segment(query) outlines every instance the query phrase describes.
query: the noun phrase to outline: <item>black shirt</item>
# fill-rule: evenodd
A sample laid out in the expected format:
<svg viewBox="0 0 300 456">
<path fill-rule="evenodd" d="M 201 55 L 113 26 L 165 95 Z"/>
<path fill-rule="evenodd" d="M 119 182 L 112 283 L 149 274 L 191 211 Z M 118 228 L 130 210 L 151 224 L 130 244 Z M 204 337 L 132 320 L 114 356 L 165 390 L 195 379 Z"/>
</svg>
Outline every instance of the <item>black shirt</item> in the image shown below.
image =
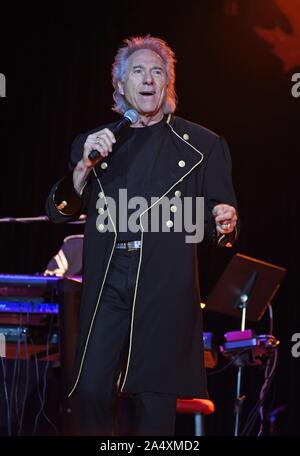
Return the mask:
<svg viewBox="0 0 300 456">
<path fill-rule="evenodd" d="M 125 174 L 125 187 L 127 190 L 127 201 L 129 202 L 131 198 L 138 197 L 142 197 L 146 200 L 149 208 L 151 201 L 152 192 L 153 170 L 165 136 L 166 126 L 164 117 L 160 122 L 147 127 L 138 128 L 132 127 L 127 130 L 122 147 L 122 154 L 126 153 L 126 165 L 127 171 Z M 120 220 L 117 226 L 117 230 L 118 234 L 117 239 L 118 242 L 123 241 L 140 240 L 141 234 L 138 215 L 133 215 L 141 212 L 148 206 L 141 206 L 139 201 L 137 207 L 130 209 L 122 204 L 119 208 L 119 216 L 124 220 L 128 221 L 130 215 L 134 221 L 134 226 L 138 231 L 133 233 L 128 227 L 128 223 L 126 223 L 127 227 L 126 232 L 120 231 Z"/>
</svg>

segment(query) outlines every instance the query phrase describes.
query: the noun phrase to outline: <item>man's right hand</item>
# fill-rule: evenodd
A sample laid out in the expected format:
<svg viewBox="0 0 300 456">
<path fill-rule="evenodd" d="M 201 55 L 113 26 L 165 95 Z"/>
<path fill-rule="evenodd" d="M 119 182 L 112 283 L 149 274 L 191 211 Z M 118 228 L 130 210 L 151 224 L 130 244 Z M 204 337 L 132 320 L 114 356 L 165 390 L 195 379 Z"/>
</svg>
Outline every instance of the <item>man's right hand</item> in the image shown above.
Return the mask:
<svg viewBox="0 0 300 456">
<path fill-rule="evenodd" d="M 87 168 L 91 168 L 95 166 L 100 160 L 108 155 L 108 153 L 112 151 L 113 144 L 117 141 L 113 133 L 107 128 L 104 129 L 99 131 L 88 136 L 84 145 L 84 151 L 82 161 L 82 165 Z M 96 159 L 92 160 L 89 159 L 89 155 L 92 150 L 98 150 L 99 154 Z"/>
<path fill-rule="evenodd" d="M 88 136 L 84 145 L 84 150 L 82 159 L 78 162 L 73 172 L 73 181 L 74 187 L 77 193 L 81 195 L 86 182 L 88 176 L 94 166 L 101 160 L 109 154 L 112 150 L 113 145 L 116 141 L 115 137 L 109 129 L 105 128 L 105 129 L 99 131 Z M 89 160 L 89 155 L 92 150 L 97 150 L 100 154 L 93 160 Z"/>
</svg>

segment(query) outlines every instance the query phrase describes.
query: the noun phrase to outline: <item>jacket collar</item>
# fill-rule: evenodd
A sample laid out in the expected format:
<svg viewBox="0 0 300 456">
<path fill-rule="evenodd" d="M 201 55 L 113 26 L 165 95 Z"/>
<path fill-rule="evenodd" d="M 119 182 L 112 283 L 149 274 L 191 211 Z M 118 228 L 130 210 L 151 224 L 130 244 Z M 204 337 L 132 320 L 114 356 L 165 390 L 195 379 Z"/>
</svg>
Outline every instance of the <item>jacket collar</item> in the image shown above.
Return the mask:
<svg viewBox="0 0 300 456">
<path fill-rule="evenodd" d="M 169 130 L 167 135 L 161 152 L 156 163 L 154 175 L 155 182 L 152 186 L 152 190 L 153 196 L 161 197 L 170 191 L 175 186 L 191 173 L 203 160 L 203 155 L 193 144 L 189 142 L 189 135 L 184 126 L 176 117 L 169 114 L 166 120 L 166 126 Z"/>
</svg>

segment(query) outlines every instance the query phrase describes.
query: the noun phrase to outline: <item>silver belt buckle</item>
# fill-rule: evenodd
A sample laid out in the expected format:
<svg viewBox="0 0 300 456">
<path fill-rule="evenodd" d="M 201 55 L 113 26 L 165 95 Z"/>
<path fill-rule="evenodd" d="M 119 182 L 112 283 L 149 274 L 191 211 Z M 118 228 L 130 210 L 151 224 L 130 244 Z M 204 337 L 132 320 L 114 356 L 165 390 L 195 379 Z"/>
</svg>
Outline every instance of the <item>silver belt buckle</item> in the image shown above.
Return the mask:
<svg viewBox="0 0 300 456">
<path fill-rule="evenodd" d="M 128 251 L 130 251 L 135 250 L 139 248 L 140 248 L 140 241 L 130 241 L 127 243 Z"/>
</svg>

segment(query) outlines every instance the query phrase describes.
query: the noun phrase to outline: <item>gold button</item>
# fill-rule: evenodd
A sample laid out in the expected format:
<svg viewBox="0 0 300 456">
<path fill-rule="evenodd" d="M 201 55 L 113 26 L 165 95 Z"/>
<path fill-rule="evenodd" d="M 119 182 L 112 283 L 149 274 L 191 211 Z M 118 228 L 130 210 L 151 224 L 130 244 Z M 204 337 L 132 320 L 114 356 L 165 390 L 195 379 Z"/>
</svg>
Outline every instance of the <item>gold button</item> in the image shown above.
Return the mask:
<svg viewBox="0 0 300 456">
<path fill-rule="evenodd" d="M 177 210 L 177 206 L 173 205 L 172 205 L 170 209 L 171 211 L 171 212 L 175 213 Z"/>
<path fill-rule="evenodd" d="M 103 192 L 99 192 L 98 196 L 101 198 L 104 198 L 104 193 Z"/>
<path fill-rule="evenodd" d="M 189 135 L 186 133 L 183 134 L 183 139 L 187 141 L 189 140 Z"/>
<path fill-rule="evenodd" d="M 182 196 L 181 195 L 181 191 L 180 190 L 176 190 L 175 192 L 175 196 L 178 197 Z"/>
<path fill-rule="evenodd" d="M 166 223 L 167 227 L 170 228 L 173 226 L 173 222 L 170 220 L 169 219 Z"/>
<path fill-rule="evenodd" d="M 108 166 L 107 162 L 103 162 L 101 163 L 101 167 L 104 171 Z"/>
<path fill-rule="evenodd" d="M 185 161 L 181 160 L 178 162 L 179 167 L 184 167 L 185 165 Z"/>
<path fill-rule="evenodd" d="M 103 224 L 99 224 L 97 227 L 97 228 L 99 231 L 103 231 L 104 229 L 104 225 Z"/>
<path fill-rule="evenodd" d="M 104 214 L 105 210 L 103 208 L 99 208 L 98 211 L 99 214 Z"/>
</svg>

